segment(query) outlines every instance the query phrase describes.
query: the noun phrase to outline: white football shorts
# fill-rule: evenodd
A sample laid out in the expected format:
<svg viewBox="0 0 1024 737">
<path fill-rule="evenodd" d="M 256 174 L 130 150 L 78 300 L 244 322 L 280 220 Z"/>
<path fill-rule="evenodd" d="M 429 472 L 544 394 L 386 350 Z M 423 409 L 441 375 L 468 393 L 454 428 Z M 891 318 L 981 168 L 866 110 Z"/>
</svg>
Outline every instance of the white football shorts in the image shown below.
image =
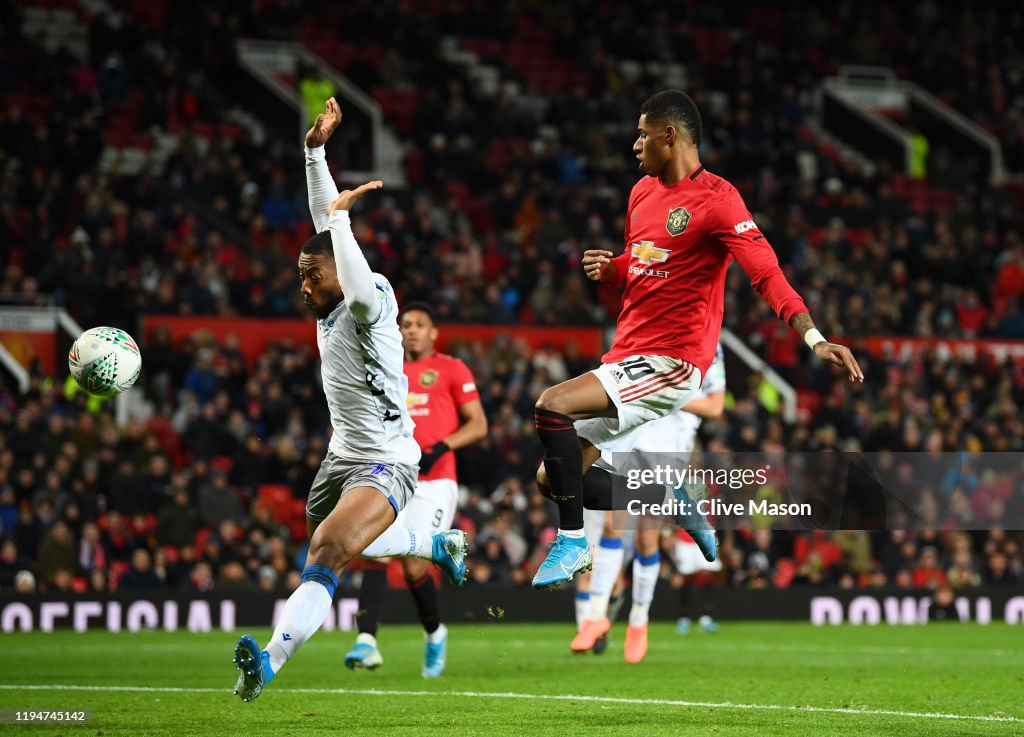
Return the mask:
<svg viewBox="0 0 1024 737">
<path fill-rule="evenodd" d="M 593 371 L 616 407 L 618 416 L 614 418 L 595 418 L 576 421 L 575 425 L 578 435 L 595 445 L 610 452 L 624 453 L 632 450 L 638 436 L 637 430 L 646 423 L 669 415 L 684 407 L 701 385 L 701 371 L 682 359 L 659 356 L 633 356 L 617 363 L 603 364 Z"/>
<path fill-rule="evenodd" d="M 456 481 L 452 479 L 418 480 L 415 491 L 392 525 L 402 528 L 409 529 L 417 533 L 428 536 L 451 529 L 458 502 L 458 487 Z"/>
</svg>

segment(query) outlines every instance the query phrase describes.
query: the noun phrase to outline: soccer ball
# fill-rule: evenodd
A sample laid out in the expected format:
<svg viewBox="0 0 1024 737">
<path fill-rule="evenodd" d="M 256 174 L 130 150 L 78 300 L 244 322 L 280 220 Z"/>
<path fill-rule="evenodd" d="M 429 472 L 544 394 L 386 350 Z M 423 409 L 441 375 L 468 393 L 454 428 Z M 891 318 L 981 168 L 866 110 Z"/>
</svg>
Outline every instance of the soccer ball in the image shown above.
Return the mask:
<svg viewBox="0 0 1024 737">
<path fill-rule="evenodd" d="M 79 385 L 88 392 L 98 396 L 109 397 L 119 394 L 131 388 L 139 376 L 142 364 L 140 351 L 134 339 L 123 330 L 111 327 L 96 327 L 85 331 L 74 343 L 68 355 L 70 373 Z"/>
</svg>

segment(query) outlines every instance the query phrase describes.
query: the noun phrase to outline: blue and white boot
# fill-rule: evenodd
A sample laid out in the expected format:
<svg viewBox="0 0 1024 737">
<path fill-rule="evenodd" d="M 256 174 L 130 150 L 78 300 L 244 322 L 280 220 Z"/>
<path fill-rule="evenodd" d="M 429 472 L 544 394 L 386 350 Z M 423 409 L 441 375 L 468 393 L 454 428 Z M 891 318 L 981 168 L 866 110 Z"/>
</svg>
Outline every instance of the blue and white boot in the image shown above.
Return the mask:
<svg viewBox="0 0 1024 737">
<path fill-rule="evenodd" d="M 702 615 L 698 622 L 700 628 L 703 632 L 711 634 L 719 632 L 719 627 L 710 615 Z"/>
<path fill-rule="evenodd" d="M 467 569 L 465 563 L 465 559 L 468 549 L 465 533 L 460 530 L 449 530 L 432 536 L 432 562 L 439 566 L 445 573 L 452 584 L 458 587 L 463 585 L 467 577 Z"/>
<path fill-rule="evenodd" d="M 368 633 L 359 633 L 353 647 L 346 655 L 344 661 L 346 667 L 352 670 L 363 668 L 373 670 L 383 664 L 383 658 L 378 649 L 375 637 Z"/>
<path fill-rule="evenodd" d="M 245 703 L 251 701 L 259 696 L 263 689 L 273 678 L 275 674 L 269 663 L 269 654 L 265 651 L 261 651 L 255 639 L 250 635 L 243 635 L 236 644 L 234 656 L 234 665 L 241 671 L 233 693 L 240 696 Z"/>
<path fill-rule="evenodd" d="M 441 624 L 438 630 L 426 637 L 424 664 L 421 673 L 424 678 L 436 678 L 441 676 L 445 670 L 448 632 L 444 624 Z"/>
<path fill-rule="evenodd" d="M 672 489 L 673 494 L 678 502 L 680 510 L 685 510 L 685 514 L 677 514 L 673 516 L 674 520 L 679 527 L 689 533 L 705 558 L 709 562 L 715 561 L 717 557 L 717 543 L 715 531 L 703 514 L 698 511 L 697 503 L 708 498 L 708 485 L 702 482 L 686 483 Z"/>
<path fill-rule="evenodd" d="M 559 533 L 547 556 L 539 568 L 532 582 L 533 587 L 537 589 L 553 589 L 569 581 L 578 572 L 591 570 L 593 563 L 593 556 L 590 546 L 585 537 L 571 538 Z"/>
</svg>

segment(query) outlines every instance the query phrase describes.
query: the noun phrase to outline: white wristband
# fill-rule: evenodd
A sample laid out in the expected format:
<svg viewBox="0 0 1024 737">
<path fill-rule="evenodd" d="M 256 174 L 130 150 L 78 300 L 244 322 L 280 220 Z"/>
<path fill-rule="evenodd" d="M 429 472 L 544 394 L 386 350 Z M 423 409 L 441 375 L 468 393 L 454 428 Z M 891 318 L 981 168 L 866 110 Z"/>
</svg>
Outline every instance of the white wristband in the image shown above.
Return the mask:
<svg viewBox="0 0 1024 737">
<path fill-rule="evenodd" d="M 818 329 L 812 328 L 805 332 L 804 339 L 808 346 L 813 350 L 816 344 L 823 342 L 827 342 L 826 339 Z"/>
</svg>

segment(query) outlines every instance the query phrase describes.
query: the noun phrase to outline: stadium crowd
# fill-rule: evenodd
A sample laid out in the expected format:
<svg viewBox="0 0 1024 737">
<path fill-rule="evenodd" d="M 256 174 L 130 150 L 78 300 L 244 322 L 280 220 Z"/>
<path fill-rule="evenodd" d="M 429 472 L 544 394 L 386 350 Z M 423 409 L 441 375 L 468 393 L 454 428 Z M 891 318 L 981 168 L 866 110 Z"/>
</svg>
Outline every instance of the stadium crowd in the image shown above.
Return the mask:
<svg viewBox="0 0 1024 737">
<path fill-rule="evenodd" d="M 636 175 L 630 151 L 639 102 L 670 78 L 692 90 L 705 118 L 705 165 L 736 183 L 826 333 L 1024 337 L 1024 248 L 1014 218 L 1021 194 L 1000 184 L 966 180 L 948 153 L 937 146 L 928 165 L 932 184 L 922 192 L 883 165 L 869 175 L 816 141 L 806 127 L 815 81 L 845 63 L 890 63 L 905 77 L 942 82 L 936 92 L 996 129 L 1011 163 L 1021 147 L 1021 55 L 1001 53 L 1015 38 L 992 10 L 957 10 L 927 2 L 897 10 L 880 2 L 842 6 L 830 12 L 741 11 L 735 2 L 694 9 L 683 22 L 644 4 L 565 16 L 537 2 L 497 15 L 469 1 L 400 12 L 396 2 L 339 5 L 315 4 L 303 14 L 290 3 L 270 3 L 263 16 L 236 5 L 155 3 L 142 16 L 92 17 L 88 60 L 21 35 L 17 7 L 4 6 L 5 55 L 0 61 L 4 162 L 0 201 L 0 236 L 9 245 L 0 292 L 51 293 L 85 324 L 134 311 L 210 314 L 292 315 L 301 313 L 290 274 L 298 248 L 310 232 L 297 142 L 268 129 L 261 145 L 247 127 L 227 122 L 233 71 L 233 39 L 243 35 L 299 36 L 391 106 L 394 91 L 412 92 L 415 104 L 390 116 L 405 133 L 410 191 L 376 198 L 358 219 L 356 231 L 376 267 L 391 276 L 400 295 L 434 303 L 446 321 L 570 324 L 601 324 L 615 309 L 615 297 L 582 280 L 577 265 L 583 248 L 620 248 L 625 200 Z M 912 53 L 895 30 L 877 48 L 839 32 L 893 12 L 945 29 L 959 19 L 970 34 L 939 33 L 929 49 Z M 442 27 L 525 91 L 487 98 L 441 52 Z M 117 167 L 98 169 L 103 144 L 153 147 L 153 136 L 170 132 L 180 136 L 163 168 L 129 176 Z M 728 324 L 741 329 L 763 309 L 738 272 L 729 284 Z M 649 16 L 660 31 L 639 62 L 618 32 Z M 358 27 L 365 42 L 357 47 L 332 35 L 341 27 Z"/>
<path fill-rule="evenodd" d="M 287 342 L 271 346 L 249 367 L 230 339 L 221 345 L 201 335 L 173 348 L 164 334 L 151 342 L 140 388 L 158 411 L 146 422 L 133 421 L 119 431 L 107 406 L 90 412 L 84 394 L 36 376 L 31 394 L 19 397 L 8 385 L 0 400 L 0 590 L 31 590 L 29 579 L 44 590 L 152 587 L 237 590 L 285 590 L 295 585 L 304 542 L 303 501 L 325 451 L 328 417 L 315 379 L 317 361 L 308 348 Z M 1018 408 L 1024 400 L 1024 378 L 1018 370 L 991 382 L 972 380 L 978 366 L 936 359 L 884 366 L 870 363 L 865 388 L 846 398 L 846 385 L 829 372 L 825 402 L 787 428 L 754 377 L 730 388 L 730 411 L 702 428 L 703 446 L 710 452 L 748 451 L 915 450 L 1021 451 L 1024 433 Z M 721 555 L 727 566 L 718 583 L 746 587 L 815 585 L 928 587 L 947 582 L 958 587 L 989 583 L 1024 584 L 1020 533 L 1003 533 L 1001 521 L 1022 513 L 1003 508 L 1019 502 L 1020 467 L 929 489 L 917 507 L 933 529 L 895 532 L 796 532 L 753 527 L 725 532 Z M 491 343 L 463 343 L 454 350 L 474 370 L 492 429 L 484 441 L 460 453 L 461 506 L 456 522 L 474 540 L 471 585 L 527 584 L 554 534 L 553 509 L 532 482 L 540 454 L 528 410 L 545 387 L 590 365 L 591 357 L 565 357 L 551 350 L 533 350 L 510 336 Z M 669 584 L 680 581 L 666 562 L 664 574 Z M 965 494 L 969 517 L 953 498 Z M 929 399 L 907 400 L 906 392 Z M 838 411 L 851 402 L 854 412 Z"/>
<path fill-rule="evenodd" d="M 584 248 L 620 248 L 626 197 L 636 175 L 630 152 L 639 102 L 672 74 L 693 93 L 704 114 L 706 166 L 736 183 L 825 334 L 1024 338 L 1024 249 L 1016 222 L 1019 193 L 1005 185 L 961 179 L 949 152 L 935 150 L 924 190 L 883 166 L 868 174 L 817 141 L 806 126 L 815 81 L 848 62 L 892 64 L 903 76 L 945 84 L 934 91 L 998 133 L 1011 168 L 1024 162 L 1021 60 L 1011 28 L 990 11 L 923 3 L 898 9 L 872 2 L 814 11 L 740 11 L 736 2 L 692 7 L 684 22 L 647 3 L 602 6 L 594 15 L 570 14 L 542 2 L 521 3 L 522 16 L 491 12 L 478 3 L 429 3 L 407 14 L 392 2 L 281 4 L 253 16 L 250 5 L 155 3 L 141 15 L 91 19 L 87 60 L 21 35 L 20 8 L 1 4 L 0 221 L 0 292 L 29 300 L 50 294 L 84 325 L 115 324 L 137 332 L 125 316 L 148 312 L 205 315 L 293 316 L 301 314 L 293 258 L 310 231 L 298 144 L 271 129 L 264 143 L 226 118 L 235 37 L 285 33 L 305 40 L 382 100 L 414 90 L 415 106 L 394 118 L 408 145 L 409 190 L 377 197 L 356 217 L 355 231 L 375 268 L 389 275 L 402 299 L 434 303 L 446 323 L 598 325 L 613 319 L 617 297 L 583 278 L 578 263 Z M 117 428 L 110 415 L 34 370 L 32 393 L 20 397 L 8 381 L 0 400 L 0 591 L 157 587 L 284 590 L 295 586 L 302 545 L 300 504 L 325 450 L 326 406 L 315 382 L 316 356 L 290 342 L 270 347 L 251 367 L 231 340 L 219 345 L 200 336 L 176 347 L 160 333 L 142 346 L 146 365 L 140 388 L 158 411 L 150 421 Z M 755 382 L 734 386 L 726 418 L 703 427 L 706 446 L 718 450 L 1022 450 L 1024 373 L 1013 363 L 966 363 L 925 353 L 905 361 L 868 360 L 866 386 L 850 388 L 816 365 L 734 269 L 727 284 L 726 323 L 813 400 L 794 428 L 784 425 Z M 510 338 L 459 348 L 477 378 L 492 429 L 486 441 L 460 454 L 461 527 L 475 533 L 471 585 L 526 584 L 553 534 L 553 511 L 532 484 L 540 449 L 529 417 L 540 390 L 590 367 L 595 357 L 531 350 Z M 753 529 L 724 536 L 722 584 L 753 587 L 820 584 L 926 586 L 1024 582 L 1020 537 L 997 530 L 954 534 L 936 518 L 936 532 L 799 534 Z M 440 51 L 437 28 L 460 29 L 455 40 L 526 91 L 487 97 Z M 99 165 L 104 144 L 149 146 L 164 132 L 180 135 L 163 168 L 132 175 Z M 937 29 L 927 50 L 908 47 L 896 22 L 874 47 L 866 34 L 842 34 L 888 12 Z M 657 30 L 641 52 L 623 42 L 644 23 Z M 331 34 L 344 26 L 361 28 L 364 45 L 343 44 Z M 986 500 L 1019 478 L 999 478 Z"/>
</svg>

